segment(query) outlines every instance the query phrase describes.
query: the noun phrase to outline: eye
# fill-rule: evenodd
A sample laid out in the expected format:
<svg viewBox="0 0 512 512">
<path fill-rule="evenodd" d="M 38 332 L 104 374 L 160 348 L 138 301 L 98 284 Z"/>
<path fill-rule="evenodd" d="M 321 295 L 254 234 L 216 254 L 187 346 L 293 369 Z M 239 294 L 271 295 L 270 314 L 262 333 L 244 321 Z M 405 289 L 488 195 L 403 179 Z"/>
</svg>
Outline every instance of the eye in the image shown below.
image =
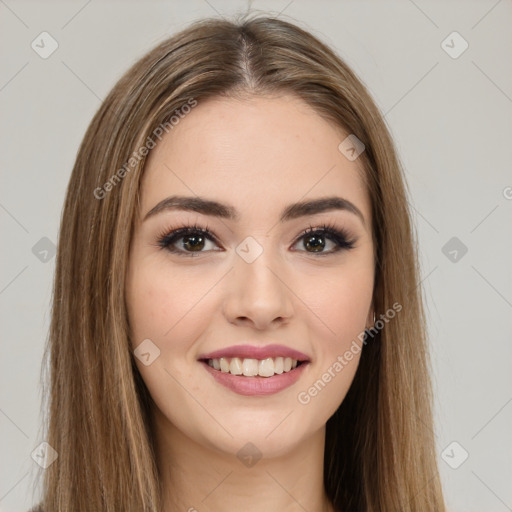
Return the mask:
<svg viewBox="0 0 512 512">
<path fill-rule="evenodd" d="M 167 232 L 159 237 L 158 241 L 158 245 L 162 248 L 179 255 L 189 256 L 193 257 L 198 255 L 202 252 L 207 252 L 202 249 L 211 250 L 215 250 L 208 247 L 209 243 L 213 243 L 218 245 L 215 237 L 208 228 L 202 228 L 195 225 L 193 226 L 187 226 Z M 181 248 L 176 247 L 177 244 Z"/>
<path fill-rule="evenodd" d="M 323 256 L 344 250 L 354 249 L 356 240 L 352 239 L 346 231 L 326 224 L 318 228 L 311 227 L 303 232 L 296 244 L 303 240 L 303 247 L 307 250 L 304 252 L 315 253 Z M 323 250 L 330 245 L 334 248 L 326 251 Z"/>
<path fill-rule="evenodd" d="M 171 252 L 181 256 L 194 257 L 198 256 L 202 253 L 213 250 L 218 251 L 223 249 L 215 249 L 211 246 L 220 245 L 215 236 L 208 228 L 203 228 L 195 225 L 193 226 L 187 226 L 162 233 L 158 238 L 158 246 Z M 331 225 L 324 225 L 318 228 L 310 227 L 304 231 L 294 245 L 295 247 L 302 239 L 305 252 L 322 256 L 335 253 L 342 250 L 349 250 L 355 247 L 355 240 L 351 239 L 346 231 L 335 227 Z M 330 245 L 333 246 L 330 250 L 323 250 Z"/>
</svg>

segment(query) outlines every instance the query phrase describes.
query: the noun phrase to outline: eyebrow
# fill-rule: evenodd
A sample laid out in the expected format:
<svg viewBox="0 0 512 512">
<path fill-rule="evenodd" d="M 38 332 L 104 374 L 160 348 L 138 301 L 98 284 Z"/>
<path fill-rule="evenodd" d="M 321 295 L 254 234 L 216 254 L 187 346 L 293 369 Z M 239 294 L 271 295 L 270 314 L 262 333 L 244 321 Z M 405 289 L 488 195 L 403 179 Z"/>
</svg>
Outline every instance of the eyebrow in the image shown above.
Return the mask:
<svg viewBox="0 0 512 512">
<path fill-rule="evenodd" d="M 181 196 L 171 196 L 164 199 L 154 206 L 144 217 L 143 222 L 161 212 L 171 210 L 180 210 L 197 212 L 205 215 L 212 216 L 237 222 L 240 217 L 238 212 L 234 207 L 212 200 L 199 197 Z M 365 219 L 360 209 L 348 200 L 337 196 L 307 200 L 291 204 L 286 207 L 281 214 L 280 219 L 281 223 L 305 216 L 319 214 L 327 211 L 338 210 L 347 211 L 357 216 L 365 226 Z"/>
</svg>

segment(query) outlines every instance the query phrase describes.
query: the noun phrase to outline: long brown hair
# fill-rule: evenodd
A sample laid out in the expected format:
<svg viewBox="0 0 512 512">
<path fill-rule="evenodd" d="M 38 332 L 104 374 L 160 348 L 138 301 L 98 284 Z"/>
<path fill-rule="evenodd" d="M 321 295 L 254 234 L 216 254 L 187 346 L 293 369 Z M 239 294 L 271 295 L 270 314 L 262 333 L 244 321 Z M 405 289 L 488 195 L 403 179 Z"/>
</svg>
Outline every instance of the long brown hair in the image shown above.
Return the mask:
<svg viewBox="0 0 512 512">
<path fill-rule="evenodd" d="M 156 465 L 149 409 L 151 398 L 135 366 L 123 289 L 145 157 L 140 151 L 160 126 L 171 127 L 171 118 L 184 104 L 216 96 L 293 93 L 314 108 L 317 113 L 364 143 L 365 151 L 360 155 L 372 208 L 376 271 L 373 304 L 377 319 L 395 303 L 403 305 L 401 313 L 365 345 L 353 383 L 338 411 L 327 421 L 324 473 L 325 492 L 338 510 L 385 511 L 408 510 L 441 512 L 445 510 L 436 461 L 425 323 L 417 257 L 416 236 L 411 220 L 405 179 L 386 123 L 363 84 L 341 58 L 311 34 L 288 21 L 259 16 L 233 21 L 214 19 L 202 20 L 159 44 L 131 67 L 114 87 L 93 118 L 80 147 L 67 190 L 58 244 L 51 324 L 46 351 L 49 372 L 47 442 L 58 452 L 58 459 L 45 470 L 42 505 L 45 511 L 160 511 L 162 490 Z"/>
</svg>

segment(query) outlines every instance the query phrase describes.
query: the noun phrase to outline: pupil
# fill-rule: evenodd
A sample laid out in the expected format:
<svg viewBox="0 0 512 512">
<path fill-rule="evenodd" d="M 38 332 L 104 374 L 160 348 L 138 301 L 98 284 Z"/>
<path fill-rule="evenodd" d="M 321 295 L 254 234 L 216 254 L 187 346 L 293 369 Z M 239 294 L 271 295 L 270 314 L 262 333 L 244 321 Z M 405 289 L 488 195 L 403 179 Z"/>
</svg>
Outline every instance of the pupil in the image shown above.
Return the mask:
<svg viewBox="0 0 512 512">
<path fill-rule="evenodd" d="M 193 251 L 200 251 L 204 246 L 204 238 L 200 235 L 188 235 L 184 237 L 184 244 L 185 248 L 191 249 Z M 200 244 L 198 245 L 195 244 Z"/>
<path fill-rule="evenodd" d="M 314 252 L 321 252 L 321 251 L 325 246 L 325 242 L 322 238 L 322 236 L 316 235 L 312 235 L 305 239 L 309 241 L 306 244 L 306 248 L 312 248 Z"/>
</svg>

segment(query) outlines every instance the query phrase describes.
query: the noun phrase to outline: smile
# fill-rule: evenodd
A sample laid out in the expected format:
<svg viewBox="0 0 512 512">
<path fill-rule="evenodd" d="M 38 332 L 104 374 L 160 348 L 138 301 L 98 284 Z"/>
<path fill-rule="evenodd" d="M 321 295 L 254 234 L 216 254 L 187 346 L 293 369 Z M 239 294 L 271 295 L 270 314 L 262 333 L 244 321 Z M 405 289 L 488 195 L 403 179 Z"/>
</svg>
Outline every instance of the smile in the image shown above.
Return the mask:
<svg viewBox="0 0 512 512">
<path fill-rule="evenodd" d="M 237 394 L 247 396 L 263 396 L 277 393 L 291 386 L 298 381 L 298 380 L 309 365 L 308 361 L 302 362 L 288 358 L 282 358 L 283 369 L 281 374 L 275 372 L 277 364 L 277 371 L 280 371 L 280 365 L 279 356 L 270 362 L 267 360 L 243 359 L 235 358 L 229 361 L 229 369 L 233 365 L 235 372 L 242 370 L 240 374 L 234 374 L 229 371 L 223 371 L 220 367 L 221 363 L 221 359 L 225 360 L 222 364 L 225 370 L 227 363 L 226 358 L 204 360 L 200 361 L 205 370 L 209 373 L 216 383 L 220 384 L 229 390 Z M 254 375 L 244 375 L 243 370 L 244 365 L 247 373 L 254 372 L 254 368 L 258 368 L 258 373 Z M 263 363 L 263 370 L 261 370 L 269 376 L 260 376 L 260 363 Z M 215 369 L 214 364 L 219 366 L 219 369 Z M 270 367 L 272 362 L 274 368 Z M 289 371 L 284 369 L 290 367 Z"/>
</svg>

